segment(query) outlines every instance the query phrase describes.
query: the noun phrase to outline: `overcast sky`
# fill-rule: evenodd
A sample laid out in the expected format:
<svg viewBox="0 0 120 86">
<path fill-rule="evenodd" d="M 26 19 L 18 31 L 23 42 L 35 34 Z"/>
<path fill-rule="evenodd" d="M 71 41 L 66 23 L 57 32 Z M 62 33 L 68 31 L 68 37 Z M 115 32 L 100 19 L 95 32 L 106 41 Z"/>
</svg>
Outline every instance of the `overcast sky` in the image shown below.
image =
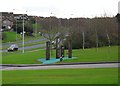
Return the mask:
<svg viewBox="0 0 120 86">
<path fill-rule="evenodd" d="M 7 12 L 5 11 L 10 12 L 19 13 L 23 14 L 21 13 L 26 13 L 27 10 L 27 14 L 31 15 L 44 16 L 42 17 L 51 16 L 55 16 L 64 18 L 68 17 L 66 18 L 73 17 L 88 17 L 101 16 L 106 13 L 109 16 L 113 16 L 117 14 L 118 12 L 118 4 L 119 0 L 0 0 L 0 12 Z M 14 11 L 12 10 L 15 9 Z"/>
</svg>

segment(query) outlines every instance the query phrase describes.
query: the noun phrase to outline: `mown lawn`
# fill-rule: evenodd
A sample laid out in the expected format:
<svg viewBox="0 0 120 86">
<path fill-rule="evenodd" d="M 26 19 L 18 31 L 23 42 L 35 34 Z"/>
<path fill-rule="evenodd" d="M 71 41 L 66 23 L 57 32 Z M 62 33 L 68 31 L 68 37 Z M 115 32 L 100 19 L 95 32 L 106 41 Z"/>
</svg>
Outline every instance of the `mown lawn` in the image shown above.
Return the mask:
<svg viewBox="0 0 120 86">
<path fill-rule="evenodd" d="M 4 32 L 4 33 L 6 37 L 2 42 L 12 42 L 16 41 L 16 32 Z M 19 34 L 17 34 L 18 40 L 21 38 L 21 35 Z"/>
<path fill-rule="evenodd" d="M 23 70 L 5 71 L 2 72 L 3 74 L 2 78 L 3 84 L 118 84 L 118 69 L 116 68 L 97 68 L 91 69 L 87 68 L 89 69 L 57 69 L 41 70 Z"/>
<path fill-rule="evenodd" d="M 74 57 L 78 57 L 78 59 L 75 59 L 71 61 L 74 62 L 92 62 L 107 61 L 117 61 L 118 59 L 118 46 L 113 46 L 111 47 L 102 47 L 97 49 L 95 48 L 88 49 L 82 50 L 83 49 L 77 50 L 73 50 L 73 55 Z M 62 62 L 72 62 L 69 60 L 65 60 Z"/>
<path fill-rule="evenodd" d="M 5 35 L 5 39 L 0 42 L 4 42 L 2 43 L 10 42 L 16 42 L 16 32 L 10 31 L 12 32 L 6 31 L 2 33 L 6 34 Z M 26 36 L 25 34 L 25 38 L 24 41 L 37 40 L 39 37 L 39 39 L 44 37 L 40 36 L 40 35 L 39 33 L 37 37 L 30 36 Z M 22 42 L 22 35 L 21 34 L 17 34 L 17 42 Z"/>
<path fill-rule="evenodd" d="M 113 46 L 111 47 L 106 47 L 98 48 L 98 51 L 96 48 L 86 49 L 85 50 L 79 49 L 73 50 L 73 56 L 76 57 L 77 57 L 77 59 L 67 60 L 62 61 L 63 63 L 66 62 L 93 62 L 108 61 L 118 61 L 118 46 Z M 10 52 L 12 53 L 8 52 L 10 53 L 6 52 L 8 53 L 3 53 L 2 60 L 3 64 L 39 64 L 42 62 L 36 61 L 41 58 L 45 58 L 46 52 L 45 50 L 37 50 L 39 51 L 29 52 L 25 52 L 24 54 L 20 52 L 12 52 L 14 53 Z M 55 50 L 53 50 L 51 58 L 52 57 L 56 58 L 55 57 Z M 67 56 L 67 49 L 65 52 L 65 56 Z"/>
</svg>

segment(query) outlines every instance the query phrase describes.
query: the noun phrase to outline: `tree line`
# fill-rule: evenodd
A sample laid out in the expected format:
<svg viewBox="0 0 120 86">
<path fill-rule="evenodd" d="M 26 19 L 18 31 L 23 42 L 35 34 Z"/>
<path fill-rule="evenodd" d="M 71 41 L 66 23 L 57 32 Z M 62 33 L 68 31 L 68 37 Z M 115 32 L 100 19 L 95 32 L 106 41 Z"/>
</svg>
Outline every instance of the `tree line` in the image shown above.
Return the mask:
<svg viewBox="0 0 120 86">
<path fill-rule="evenodd" d="M 54 16 L 50 16 L 52 17 L 39 18 L 38 20 L 34 19 L 28 20 L 25 21 L 25 30 L 27 33 L 27 35 L 33 36 L 33 33 L 42 33 L 42 36 L 48 39 L 48 40 L 52 42 L 55 41 L 56 37 L 59 37 L 63 44 L 67 47 L 67 44 L 68 38 L 72 39 L 72 47 L 75 48 L 86 48 L 95 47 L 108 46 L 110 47 L 112 45 L 119 45 L 118 34 L 118 24 L 117 17 L 104 17 L 86 18 L 68 18 L 70 19 L 64 18 L 58 18 Z M 18 33 L 22 32 L 22 23 L 20 22 L 21 23 L 17 23 L 17 30 Z M 16 25 L 13 26 L 14 30 L 15 31 L 16 31 L 15 26 L 16 28 Z M 68 35 L 69 35 L 69 37 L 65 36 Z"/>
<path fill-rule="evenodd" d="M 72 40 L 72 47 L 75 48 L 86 48 L 95 47 L 108 46 L 110 47 L 112 45 L 119 45 L 118 38 L 118 23 L 116 17 L 102 17 L 88 18 L 77 18 L 63 19 L 59 19 L 55 17 L 49 17 L 51 18 L 47 18 L 42 21 L 41 22 L 42 28 L 41 26 L 40 30 L 44 35 L 48 37 L 48 40 L 52 41 L 55 40 L 57 34 L 58 36 L 59 34 L 59 38 L 61 38 L 64 42 L 64 44 L 67 48 L 67 40 L 64 41 L 63 39 L 67 39 L 66 35 L 69 35 L 69 39 L 70 37 Z"/>
</svg>

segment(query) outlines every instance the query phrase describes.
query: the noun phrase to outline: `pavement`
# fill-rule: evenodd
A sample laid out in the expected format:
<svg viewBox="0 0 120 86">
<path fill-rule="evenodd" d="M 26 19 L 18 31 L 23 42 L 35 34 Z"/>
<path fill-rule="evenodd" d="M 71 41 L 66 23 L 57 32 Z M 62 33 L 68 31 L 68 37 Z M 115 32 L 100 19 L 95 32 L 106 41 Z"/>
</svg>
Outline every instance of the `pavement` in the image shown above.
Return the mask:
<svg viewBox="0 0 120 86">
<path fill-rule="evenodd" d="M 0 70 L 37 70 L 52 69 L 66 69 L 73 68 L 71 69 L 78 68 L 118 68 L 119 66 L 117 65 L 120 65 L 120 62 L 97 62 L 91 63 L 93 62 L 89 62 L 85 63 L 70 63 L 56 64 L 47 65 L 35 64 L 26 64 L 28 65 L 24 64 L 18 65 L 14 65 L 10 64 L 12 65 L 8 64 L 10 65 L 4 64 L 5 65 L 0 65 Z"/>
<path fill-rule="evenodd" d="M 42 58 L 37 60 L 43 63 L 41 64 L 53 64 L 60 61 L 60 57 L 59 59 L 54 58 L 50 58 L 50 60 L 46 60 L 46 58 Z M 66 57 L 62 58 L 62 60 L 66 60 L 77 59 L 77 57 L 67 58 L 69 57 Z"/>
</svg>

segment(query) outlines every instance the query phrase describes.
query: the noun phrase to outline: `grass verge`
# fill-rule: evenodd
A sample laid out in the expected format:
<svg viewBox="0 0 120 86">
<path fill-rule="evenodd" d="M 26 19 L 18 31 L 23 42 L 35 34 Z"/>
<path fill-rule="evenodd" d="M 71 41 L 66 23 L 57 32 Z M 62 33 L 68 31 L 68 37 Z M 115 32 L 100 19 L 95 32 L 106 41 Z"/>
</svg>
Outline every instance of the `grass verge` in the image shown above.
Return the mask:
<svg viewBox="0 0 120 86">
<path fill-rule="evenodd" d="M 5 39 L 1 42 L 5 43 L 6 42 L 11 42 L 16 41 L 16 32 L 6 32 L 8 31 L 4 32 L 5 36 Z M 18 40 L 21 38 L 21 35 L 19 34 L 17 34 Z"/>
<path fill-rule="evenodd" d="M 76 57 L 77 57 L 77 59 L 67 60 L 62 61 L 63 63 L 68 62 L 98 62 L 105 61 L 103 62 L 107 61 L 105 62 L 110 61 L 118 61 L 118 46 L 114 46 L 110 47 L 106 47 L 98 48 L 98 52 L 96 49 L 97 48 L 85 49 L 86 50 L 79 49 L 73 50 L 73 56 Z M 41 58 L 45 58 L 46 56 L 46 51 L 44 50 L 39 50 L 37 51 L 29 52 L 21 53 L 11 52 L 13 53 L 7 52 L 3 53 L 2 60 L 3 64 L 39 64 L 42 62 L 36 61 Z M 53 50 L 52 53 L 51 57 L 55 57 L 56 53 L 55 55 L 55 50 Z M 68 53 L 67 49 L 65 52 L 65 56 L 67 56 L 67 51 Z"/>
<path fill-rule="evenodd" d="M 9 71 L 7 70 L 8 71 L 3 71 L 3 84 L 118 84 L 118 69 L 116 68 L 99 68 L 91 69 L 87 68 L 89 69 L 57 69 L 41 70 L 19 70 Z"/>
</svg>

